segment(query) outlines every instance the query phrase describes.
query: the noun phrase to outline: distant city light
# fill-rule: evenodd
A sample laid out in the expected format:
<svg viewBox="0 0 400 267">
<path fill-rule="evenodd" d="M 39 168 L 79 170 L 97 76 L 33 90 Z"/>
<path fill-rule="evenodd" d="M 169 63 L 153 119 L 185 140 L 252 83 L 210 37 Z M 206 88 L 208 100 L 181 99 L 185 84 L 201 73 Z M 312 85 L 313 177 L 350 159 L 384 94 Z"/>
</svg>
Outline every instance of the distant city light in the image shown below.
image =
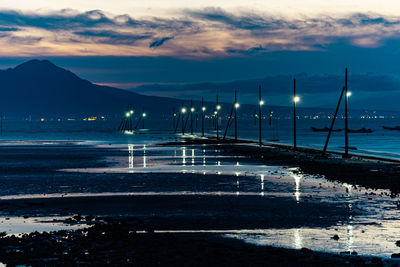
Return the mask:
<svg viewBox="0 0 400 267">
<path fill-rule="evenodd" d="M 347 92 L 346 96 L 347 94 L 347 97 L 349 97 L 353 94 L 351 92 Z"/>
<path fill-rule="evenodd" d="M 259 104 L 262 105 L 264 105 L 264 101 L 262 99 Z"/>
<path fill-rule="evenodd" d="M 295 104 L 296 103 L 300 101 L 300 97 L 299 96 L 295 96 L 294 99 Z"/>
<path fill-rule="evenodd" d="M 190 110 L 192 112 L 196 111 L 194 110 L 196 109 L 192 107 Z"/>
<path fill-rule="evenodd" d="M 187 112 L 186 111 L 186 108 L 182 108 L 181 111 L 183 113 Z"/>
<path fill-rule="evenodd" d="M 215 116 L 217 113 L 217 111 L 214 111 Z"/>
<path fill-rule="evenodd" d="M 239 103 L 235 103 L 235 107 L 236 109 L 240 107 L 240 104 Z"/>
<path fill-rule="evenodd" d="M 216 107 L 217 110 L 220 110 L 221 108 L 220 104 L 219 106 L 218 104 Z"/>
<path fill-rule="evenodd" d="M 143 113 L 142 116 L 145 117 L 146 117 L 146 113 Z"/>
<path fill-rule="evenodd" d="M 135 112 L 132 110 L 130 110 L 130 114 L 133 114 Z"/>
<path fill-rule="evenodd" d="M 206 107 L 202 107 L 202 111 L 205 111 L 206 109 Z"/>
<path fill-rule="evenodd" d="M 126 113 L 126 117 L 128 117 L 132 114 L 129 112 L 128 112 Z"/>
</svg>

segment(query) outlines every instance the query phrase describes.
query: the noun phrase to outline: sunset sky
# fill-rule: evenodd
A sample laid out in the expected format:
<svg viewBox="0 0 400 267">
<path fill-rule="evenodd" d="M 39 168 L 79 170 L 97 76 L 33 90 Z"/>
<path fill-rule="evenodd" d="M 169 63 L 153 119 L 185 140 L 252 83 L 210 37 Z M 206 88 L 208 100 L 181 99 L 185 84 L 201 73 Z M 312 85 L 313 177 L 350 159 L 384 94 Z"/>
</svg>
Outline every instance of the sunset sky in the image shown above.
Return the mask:
<svg viewBox="0 0 400 267">
<path fill-rule="evenodd" d="M 0 0 L 0 68 L 10 67 L 32 58 L 45 58 L 94 82 L 124 88 L 132 88 L 138 85 L 157 83 L 164 84 L 178 83 L 221 82 L 254 78 L 262 78 L 269 75 L 295 75 L 299 73 L 342 75 L 344 67 L 348 66 L 351 72 L 359 74 L 368 73 L 387 74 L 396 80 L 400 70 L 400 41 L 400 2 L 392 0 L 374 1 L 370 0 L 338 1 L 313 0 L 249 1 L 225 0 L 215 1 L 151 0 L 143 1 L 121 0 L 108 1 L 102 0 L 61 0 L 57 1 L 43 0 Z M 183 97 L 190 92 L 158 92 L 163 95 Z M 317 103 L 305 101 L 311 106 Z M 277 98 L 278 105 L 284 103 Z M 378 88 L 386 92 L 386 88 Z"/>
</svg>

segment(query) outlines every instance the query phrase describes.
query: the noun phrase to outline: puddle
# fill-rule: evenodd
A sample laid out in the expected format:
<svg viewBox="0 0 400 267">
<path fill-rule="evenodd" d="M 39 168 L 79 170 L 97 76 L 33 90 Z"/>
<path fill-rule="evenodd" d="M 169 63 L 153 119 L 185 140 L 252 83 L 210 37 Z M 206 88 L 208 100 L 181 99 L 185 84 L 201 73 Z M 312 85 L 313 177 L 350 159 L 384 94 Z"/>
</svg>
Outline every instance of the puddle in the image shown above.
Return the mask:
<svg viewBox="0 0 400 267">
<path fill-rule="evenodd" d="M 82 228 L 85 225 L 81 224 L 73 225 L 65 224 L 61 222 L 68 217 L 31 217 L 27 218 L 19 217 L 0 217 L 0 232 L 5 232 L 8 234 L 19 234 L 28 233 L 36 231 L 41 232 L 47 231 L 70 230 Z"/>
</svg>

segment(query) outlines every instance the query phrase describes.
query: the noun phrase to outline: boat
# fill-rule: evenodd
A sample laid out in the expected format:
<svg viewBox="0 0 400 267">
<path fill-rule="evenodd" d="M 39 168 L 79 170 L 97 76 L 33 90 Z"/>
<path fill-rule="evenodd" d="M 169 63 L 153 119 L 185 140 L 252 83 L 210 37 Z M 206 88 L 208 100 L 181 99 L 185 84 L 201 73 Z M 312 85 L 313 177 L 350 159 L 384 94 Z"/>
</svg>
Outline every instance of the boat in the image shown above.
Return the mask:
<svg viewBox="0 0 400 267">
<path fill-rule="evenodd" d="M 348 129 L 348 132 L 351 133 L 371 133 L 374 131 L 370 129 L 367 129 L 363 127 L 363 128 L 355 130 L 353 129 Z"/>
<path fill-rule="evenodd" d="M 382 129 L 389 130 L 400 130 L 400 126 L 391 127 L 385 126 L 381 126 L 384 128 Z"/>
<path fill-rule="evenodd" d="M 311 127 L 312 131 L 317 132 L 329 132 L 329 128 L 326 126 L 323 128 L 319 128 Z M 332 129 L 332 132 L 338 132 L 342 131 L 342 129 Z"/>
</svg>

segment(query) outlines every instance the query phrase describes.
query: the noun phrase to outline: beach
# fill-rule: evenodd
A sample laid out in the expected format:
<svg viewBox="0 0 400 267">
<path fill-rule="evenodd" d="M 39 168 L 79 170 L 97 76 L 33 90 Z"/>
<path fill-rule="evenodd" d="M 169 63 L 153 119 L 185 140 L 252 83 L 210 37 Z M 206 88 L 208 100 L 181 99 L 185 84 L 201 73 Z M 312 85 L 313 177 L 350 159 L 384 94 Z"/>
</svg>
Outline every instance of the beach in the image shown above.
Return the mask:
<svg viewBox="0 0 400 267">
<path fill-rule="evenodd" d="M 121 144 L 98 142 L 48 141 L 12 142 L 0 147 L 0 168 L 4 170 L 0 192 L 0 212 L 4 219 L 0 223 L 0 231 L 6 232 L 1 241 L 6 246 L 14 247 L 0 252 L 0 262 L 12 265 L 34 258 L 33 265 L 42 265 L 48 257 L 52 263 L 66 263 L 65 247 L 72 248 L 74 254 L 84 265 L 96 258 L 97 262 L 119 264 L 131 257 L 142 265 L 153 265 L 156 258 L 160 263 L 197 265 L 222 263 L 244 265 L 246 257 L 254 257 L 255 263 L 270 259 L 271 266 L 283 261 L 288 265 L 298 264 L 313 265 L 331 261 L 338 265 L 351 262 L 359 266 L 372 263 L 389 265 L 398 263 L 394 258 L 400 251 L 395 242 L 400 239 L 400 233 L 397 229 L 397 205 L 399 201 L 395 187 L 391 188 L 383 179 L 375 179 L 375 185 L 358 183 L 371 169 L 371 163 L 377 168 L 382 165 L 381 174 L 390 174 L 389 169 L 396 167 L 395 163 L 373 161 L 362 159 L 320 158 L 311 153 L 292 151 L 288 148 L 268 147 L 259 148 L 257 144 L 226 142 L 218 145 L 210 139 L 204 144 L 193 137 L 180 142 L 160 141 Z M 114 236 L 120 236 L 118 228 L 134 233 L 135 237 L 124 241 L 136 254 L 129 254 L 128 249 L 114 251 L 119 246 L 112 239 L 104 245 L 104 249 L 112 252 L 100 255 L 93 251 L 85 233 L 93 228 L 94 236 L 104 227 Z M 49 250 L 55 255 L 27 254 L 27 249 L 38 247 L 35 239 L 55 241 L 60 234 L 77 236 L 89 245 L 90 254 L 85 255 L 85 249 L 63 239 L 57 242 L 66 242 L 64 248 Z M 344 175 L 325 176 L 325 172 L 336 167 L 356 169 L 351 176 L 353 180 L 346 180 Z M 198 246 L 208 248 L 198 255 L 202 260 L 192 257 Z M 154 244 L 145 252 L 141 242 Z M 22 240 L 23 247 L 15 248 L 16 240 Z M 318 171 L 309 168 L 318 160 Z M 49 233 L 28 235 L 36 230 Z M 239 249 L 241 256 L 232 257 Z"/>
</svg>

